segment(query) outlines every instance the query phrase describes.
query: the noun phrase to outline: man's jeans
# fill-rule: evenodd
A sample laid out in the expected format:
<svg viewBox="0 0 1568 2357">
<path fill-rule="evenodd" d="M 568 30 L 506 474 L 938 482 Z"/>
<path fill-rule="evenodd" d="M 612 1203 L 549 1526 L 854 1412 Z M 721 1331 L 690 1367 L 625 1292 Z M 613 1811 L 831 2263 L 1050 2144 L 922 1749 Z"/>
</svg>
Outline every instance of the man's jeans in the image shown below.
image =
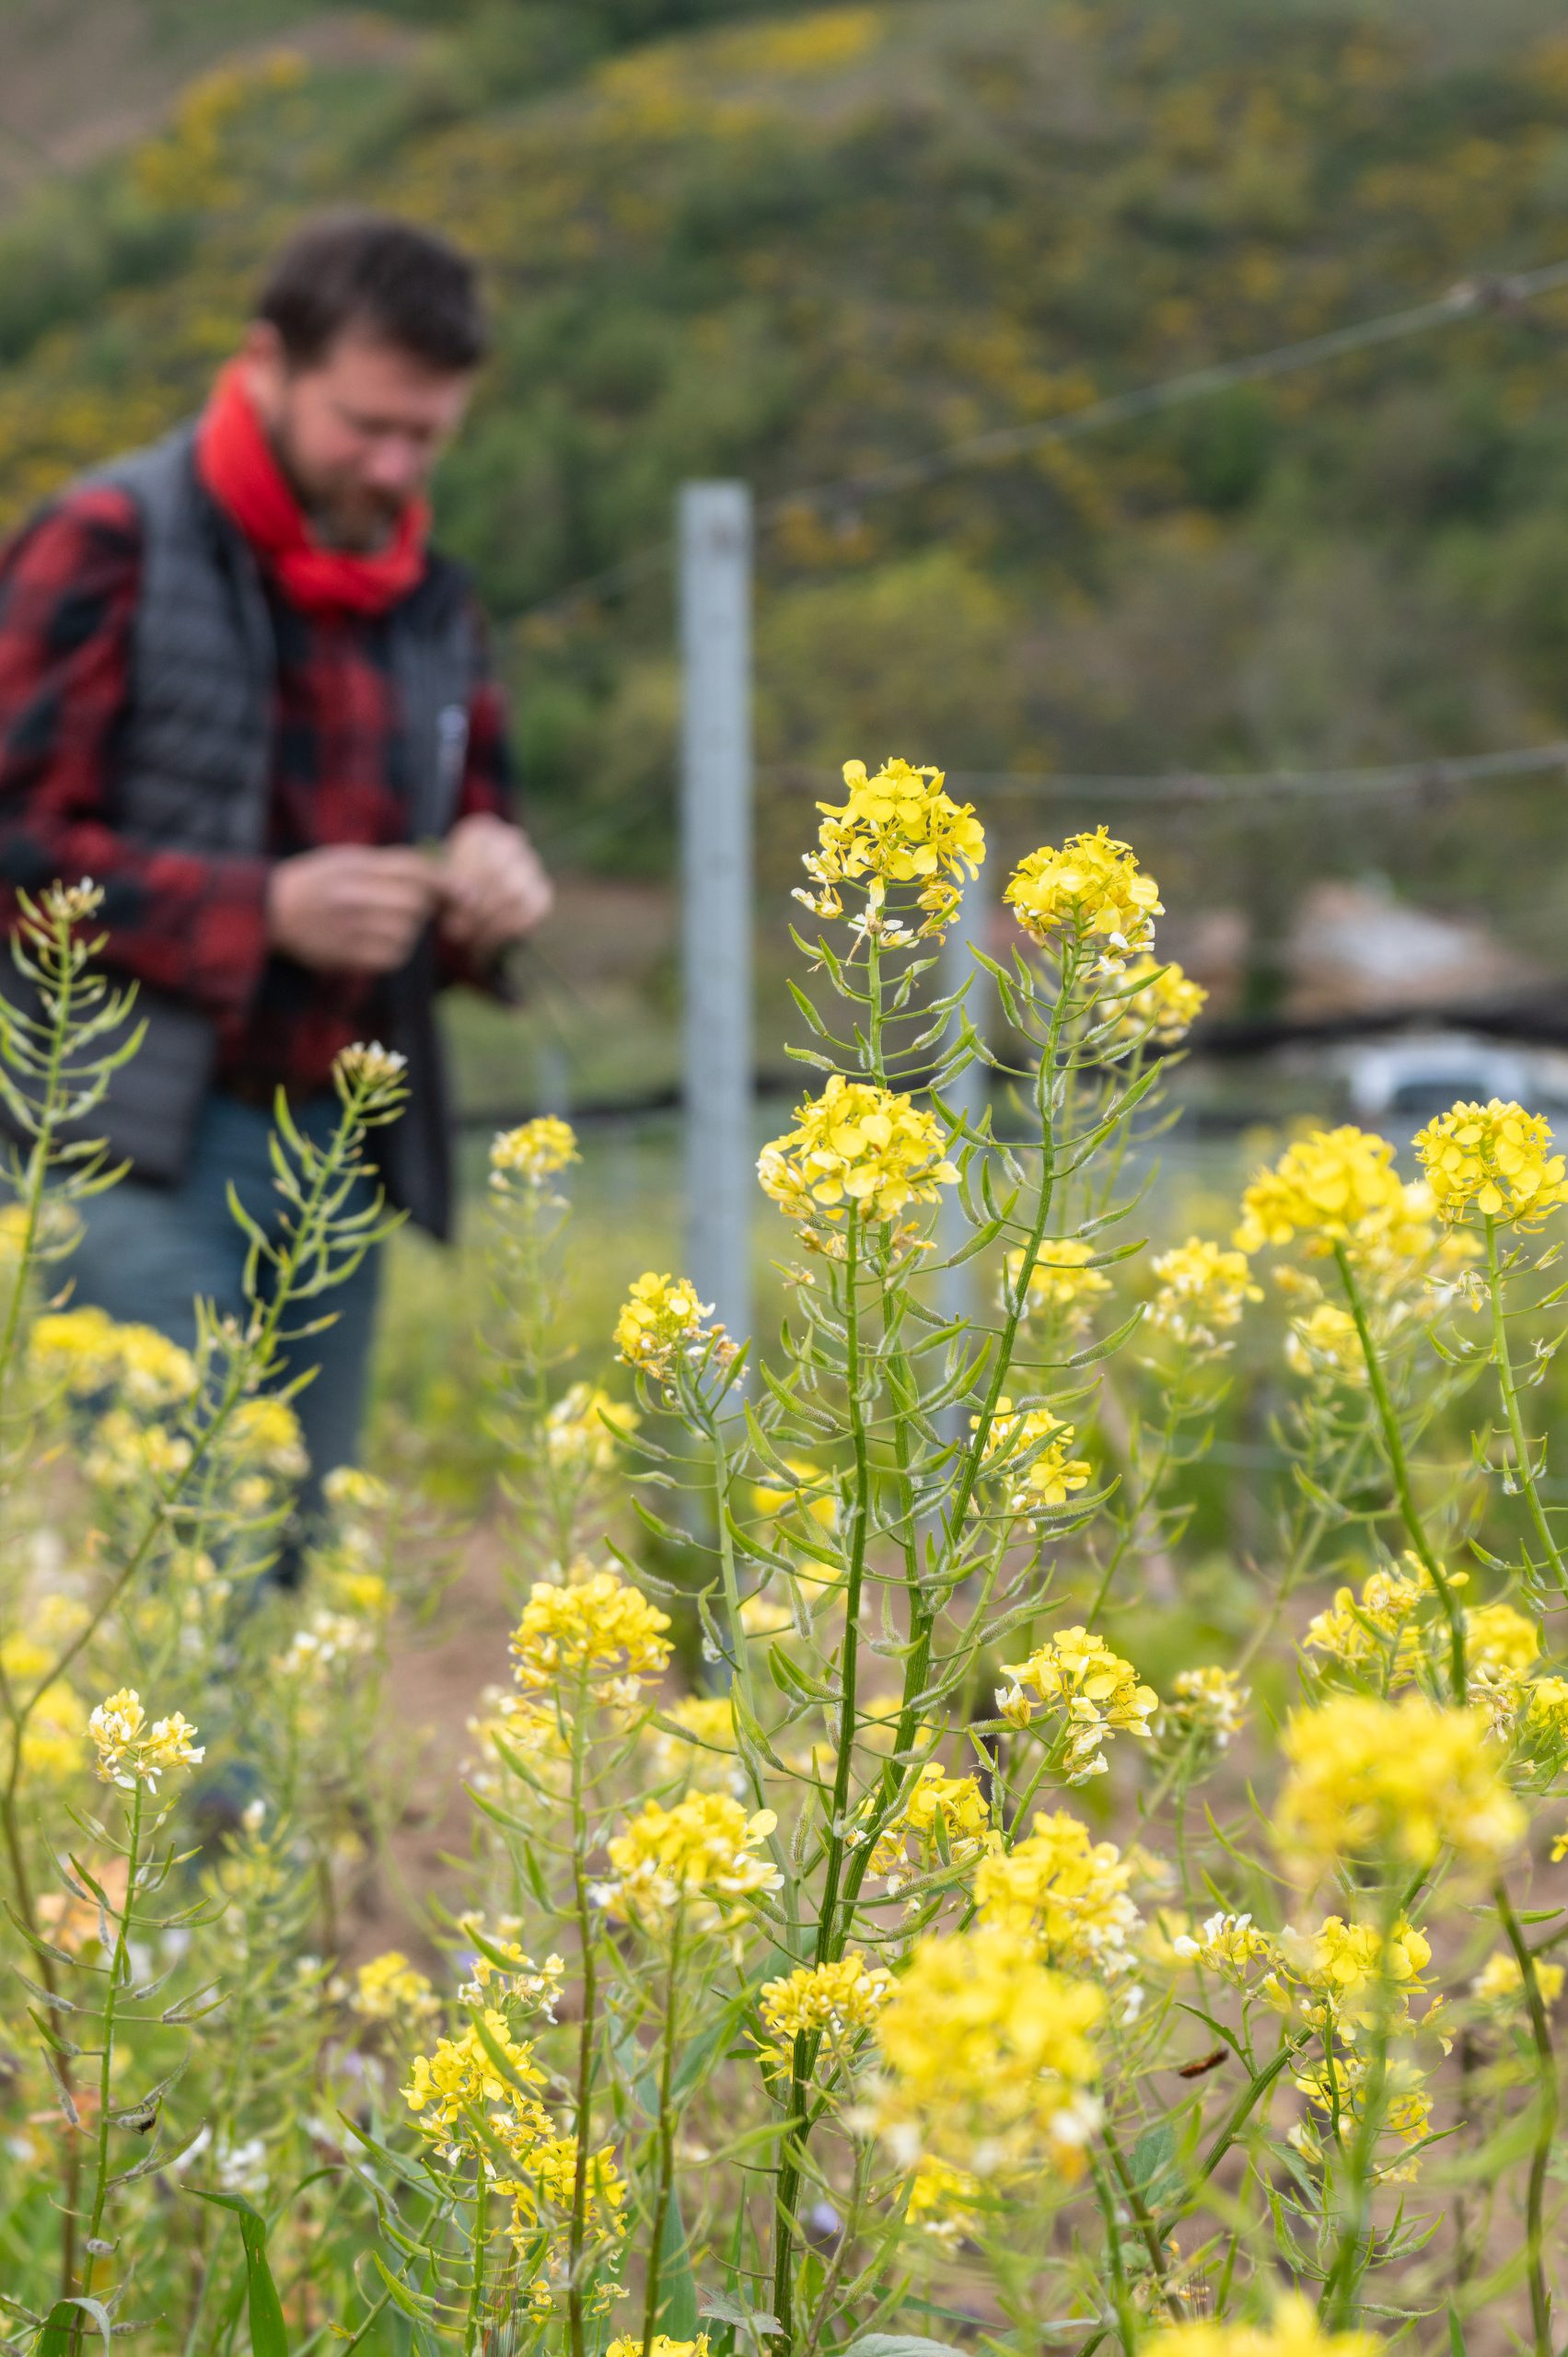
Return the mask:
<svg viewBox="0 0 1568 2357">
<path fill-rule="evenodd" d="M 188 1349 L 194 1342 L 194 1298 L 208 1298 L 219 1314 L 244 1318 L 243 1272 L 247 1246 L 226 1199 L 231 1182 L 242 1205 L 272 1241 L 280 1239 L 285 1207 L 274 1186 L 270 1159 L 271 1115 L 258 1108 L 215 1092 L 207 1098 L 185 1178 L 171 1189 L 127 1179 L 84 1204 L 85 1236 L 61 1272 L 74 1278 L 74 1302 L 99 1306 L 118 1321 L 148 1324 Z M 294 1400 L 312 1469 L 299 1503 L 308 1517 L 319 1504 L 320 1481 L 330 1470 L 357 1458 L 378 1281 L 379 1248 L 372 1248 L 351 1279 L 285 1313 L 285 1330 L 331 1314 L 333 1323 L 284 1349 L 283 1380 L 291 1380 L 308 1365 L 319 1371 Z M 322 1097 L 293 1109 L 296 1126 L 314 1142 L 324 1143 L 337 1126 L 338 1100 Z M 367 1180 L 349 1206 L 359 1209 L 372 1199 Z"/>
</svg>

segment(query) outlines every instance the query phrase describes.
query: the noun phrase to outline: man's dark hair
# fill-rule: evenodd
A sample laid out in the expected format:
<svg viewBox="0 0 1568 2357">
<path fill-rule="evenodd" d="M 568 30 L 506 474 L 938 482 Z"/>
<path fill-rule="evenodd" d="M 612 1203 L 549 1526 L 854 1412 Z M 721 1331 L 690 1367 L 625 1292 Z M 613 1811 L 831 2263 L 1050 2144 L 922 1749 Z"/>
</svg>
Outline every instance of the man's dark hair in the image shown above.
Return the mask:
<svg viewBox="0 0 1568 2357">
<path fill-rule="evenodd" d="M 319 362 L 341 333 L 351 329 L 403 350 L 439 371 L 468 372 L 485 355 L 487 334 L 473 265 L 447 239 L 396 217 L 364 210 L 342 210 L 319 216 L 296 232 L 276 257 L 256 304 L 255 316 L 276 329 L 290 366 L 307 368 Z"/>
</svg>

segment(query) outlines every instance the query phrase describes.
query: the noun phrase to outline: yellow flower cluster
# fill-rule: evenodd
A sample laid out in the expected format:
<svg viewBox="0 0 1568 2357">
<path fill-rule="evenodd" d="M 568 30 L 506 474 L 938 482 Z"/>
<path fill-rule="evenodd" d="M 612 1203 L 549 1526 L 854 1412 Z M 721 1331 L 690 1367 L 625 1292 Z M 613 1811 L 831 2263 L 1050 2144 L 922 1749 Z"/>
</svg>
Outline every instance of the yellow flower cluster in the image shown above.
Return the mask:
<svg viewBox="0 0 1568 2357">
<path fill-rule="evenodd" d="M 893 1985 L 891 1974 L 883 1967 L 869 1965 L 862 1953 L 851 1950 L 836 1962 L 796 1969 L 786 1977 L 764 1983 L 759 1994 L 763 2023 L 775 2037 L 785 2038 L 823 2033 L 835 2038 L 869 2026 L 890 1996 Z"/>
<path fill-rule="evenodd" d="M 469 2115 L 498 2105 L 517 2113 L 531 2130 L 549 2133 L 549 2122 L 535 2100 L 521 2091 L 546 2084 L 545 2073 L 535 2061 L 532 2043 L 514 2038 L 503 2011 L 489 2006 L 481 2016 L 493 2045 L 505 2061 L 508 2075 L 504 2076 L 472 2023 L 454 2039 L 441 2038 L 431 2055 L 413 2058 L 409 2084 L 401 2091 L 421 2131 L 448 2153 L 470 2146 L 478 2134 Z"/>
<path fill-rule="evenodd" d="M 692 2340 L 679 2340 L 656 2332 L 646 2357 L 709 2357 L 709 2335 L 702 2334 Z M 645 2344 L 641 2339 L 621 2337 L 610 2341 L 605 2357 L 644 2357 Z"/>
<path fill-rule="evenodd" d="M 562 1992 L 565 1961 L 552 1952 L 539 1965 L 512 1935 L 520 1926 L 520 1917 L 502 1916 L 492 1928 L 479 1913 L 470 1912 L 459 1919 L 458 1928 L 473 1945 L 471 1956 L 471 1980 L 459 1987 L 459 2001 L 470 2004 L 492 2003 L 503 1996 L 543 2012 L 552 2020 Z"/>
<path fill-rule="evenodd" d="M 797 1127 L 765 1146 L 757 1165 L 762 1189 L 791 1219 L 841 1221 L 847 1206 L 867 1222 L 895 1219 L 911 1202 L 935 1202 L 941 1186 L 956 1183 L 958 1171 L 945 1156 L 946 1141 L 939 1121 L 905 1094 L 833 1074 L 819 1097 L 806 1099 L 797 1109 Z"/>
<path fill-rule="evenodd" d="M 1471 1991 L 1480 2003 L 1505 2017 L 1522 2013 L 1525 2002 L 1523 1978 L 1518 1960 L 1511 1950 L 1493 1951 L 1472 1981 Z M 1544 2005 L 1551 2006 L 1562 1994 L 1565 1975 L 1563 1967 L 1539 1958 L 1535 1963 L 1535 1975 Z"/>
<path fill-rule="evenodd" d="M 1353 1318 L 1348 1309 L 1330 1302 L 1319 1302 L 1306 1315 L 1292 1321 L 1285 1339 L 1284 1357 L 1292 1372 L 1311 1378 L 1342 1382 L 1361 1387 L 1368 1382 L 1365 1358 Z"/>
<path fill-rule="evenodd" d="M 1007 1502 L 1010 1511 L 1032 1520 L 1037 1515 L 1068 1506 L 1071 1493 L 1086 1487 L 1093 1470 L 1088 1461 L 1071 1457 L 1076 1430 L 1045 1409 L 1013 1412 L 1008 1398 L 1000 1398 L 981 1456 L 985 1469 L 1003 1474 L 1007 1480 Z"/>
<path fill-rule="evenodd" d="M 1244 1252 L 1282 1245 L 1299 1233 L 1312 1248 L 1326 1252 L 1335 1241 L 1353 1242 L 1405 1215 L 1404 1190 L 1393 1166 L 1393 1149 L 1387 1140 L 1347 1125 L 1330 1132 L 1318 1132 L 1288 1147 L 1272 1169 L 1260 1172 L 1244 1191 L 1241 1222 L 1232 1241 Z"/>
<path fill-rule="evenodd" d="M 956 2250 L 966 2231 L 973 2224 L 983 2194 L 980 2181 L 971 2172 L 930 2156 L 922 2160 L 912 2176 L 905 2212 L 908 2223 L 933 2238 L 948 2253 Z"/>
<path fill-rule="evenodd" d="M 990 1809 L 975 1775 L 948 1776 L 935 1760 L 924 1762 L 907 1794 L 878 1836 L 870 1861 L 870 1872 L 887 1877 L 889 1893 L 900 1888 L 911 1872 L 932 1871 L 939 1864 L 961 1862 L 976 1854 L 991 1833 Z"/>
<path fill-rule="evenodd" d="M 616 1401 L 599 1387 L 580 1381 L 573 1385 L 547 1411 L 544 1428 L 545 1449 L 552 1464 L 563 1469 L 603 1472 L 614 1466 L 617 1444 L 633 1434 L 642 1420 L 631 1404 Z"/>
<path fill-rule="evenodd" d="M 1326 2054 L 1295 2074 L 1294 2084 L 1311 2107 L 1287 2131 L 1288 2141 L 1310 2163 L 1322 2167 L 1325 2157 L 1318 2121 L 1332 2128 L 1334 2145 L 1342 2150 L 1343 2140 L 1358 2133 L 1367 2119 L 1369 2099 L 1376 2105 L 1377 2131 L 1404 2147 L 1423 2144 L 1431 2134 L 1432 2106 L 1418 2063 L 1408 2055 L 1395 2055 L 1377 2072 L 1375 2084 L 1368 2059 L 1354 2049 L 1331 2057 Z M 1374 2183 L 1395 2184 L 1412 2181 L 1419 2173 L 1419 2156 L 1408 2154 L 1374 2163 L 1371 2174 Z"/>
<path fill-rule="evenodd" d="M 308 1470 L 308 1458 L 298 1417 L 289 1401 L 268 1393 L 239 1401 L 232 1415 L 225 1437 L 226 1450 L 244 1466 L 259 1468 L 287 1480 L 299 1480 Z"/>
<path fill-rule="evenodd" d="M 389 1050 L 377 1042 L 355 1042 L 339 1051 L 333 1062 L 332 1075 L 337 1093 L 345 1103 L 356 1101 L 360 1119 L 377 1123 L 389 1120 L 399 1111 L 407 1095 L 406 1080 L 407 1058 L 401 1051 Z"/>
<path fill-rule="evenodd" d="M 803 862 L 817 888 L 794 895 L 822 918 L 842 915 L 842 885 L 865 886 L 869 904 L 861 929 L 900 941 L 909 937 L 902 924 L 891 927 L 880 912 L 889 886 L 915 887 L 920 909 L 926 913 L 922 935 L 939 934 L 958 905 L 964 874 L 976 875 L 985 856 L 985 833 L 970 805 L 956 805 L 946 793 L 944 773 L 934 768 L 915 768 L 895 758 L 872 776 L 858 760 L 844 764 L 845 804 L 819 803 L 822 816 L 818 850 Z"/>
<path fill-rule="evenodd" d="M 1508 1604 L 1501 1601 L 1469 1608 L 1464 1615 L 1467 1657 L 1473 1668 L 1517 1672 L 1528 1671 L 1540 1655 L 1539 1626 Z"/>
<path fill-rule="evenodd" d="M 98 1750 L 97 1771 L 101 1780 L 133 1792 L 139 1782 L 156 1794 L 158 1777 L 176 1769 L 200 1764 L 204 1756 L 204 1747 L 192 1743 L 197 1730 L 178 1712 L 149 1724 L 136 1690 L 123 1688 L 93 1710 L 87 1729 Z"/>
<path fill-rule="evenodd" d="M 1077 1782 L 1108 1771 L 1101 1747 L 1109 1733 L 1120 1729 L 1147 1738 L 1159 1697 L 1140 1680 L 1134 1668 L 1081 1625 L 1060 1630 L 1024 1662 L 1002 1666 L 1010 1685 L 996 1693 L 997 1713 L 1020 1728 L 1031 1723 L 1033 1705 L 1025 1689 L 1032 1687 L 1041 1704 L 1065 1714 L 1067 1782 Z"/>
<path fill-rule="evenodd" d="M 1275 1813 L 1281 1848 L 1316 1867 L 1367 1860 L 1428 1867 L 1446 1850 L 1465 1864 L 1493 1865 L 1516 1844 L 1524 1827 L 1523 1812 L 1501 1780 L 1484 1716 L 1478 1709 L 1436 1706 L 1418 1692 L 1389 1701 L 1354 1693 L 1335 1696 L 1318 1708 L 1292 1714 L 1281 1743 L 1290 1770 Z"/>
<path fill-rule="evenodd" d="M 1069 2178 L 1081 2173 L 1085 2147 L 1099 2123 L 1099 2107 L 1093 2091 L 1099 2067 L 1092 2035 L 1104 2015 L 1105 1997 L 1094 1984 L 1068 1978 L 1041 1964 L 1033 1935 L 993 1923 L 917 1942 L 907 1968 L 874 2026 L 885 2075 L 876 2096 L 875 2124 L 897 2159 L 910 2168 L 927 2154 L 981 2177 L 1049 2162 Z"/>
<path fill-rule="evenodd" d="M 636 1589 L 607 1569 L 569 1585 L 536 1581 L 510 1642 L 517 1686 L 531 1695 L 579 1684 L 596 1699 L 626 1708 L 637 1702 L 643 1679 L 660 1675 L 669 1661 L 669 1618 Z"/>
<path fill-rule="evenodd" d="M 1130 1961 L 1129 1943 L 1140 1927 L 1139 1912 L 1127 1894 L 1134 1868 L 1112 1842 L 1093 1840 L 1086 1826 L 1066 1812 L 1035 1815 L 1032 1832 L 1005 1852 L 995 1850 L 981 1858 L 975 1873 L 973 1895 L 981 1922 L 1036 1935 L 1046 1962 L 1107 1971 L 1121 1971 Z"/>
<path fill-rule="evenodd" d="M 1410 1999 L 1426 1988 L 1421 1977 L 1431 1959 L 1431 1946 L 1423 1933 L 1400 1917 L 1389 1930 L 1330 1916 L 1307 1939 L 1288 1933 L 1281 1946 L 1281 1976 L 1272 1992 L 1283 2004 L 1290 2004 L 1322 2035 L 1353 2040 L 1359 2031 L 1379 2025 L 1393 2032 L 1411 2027 Z"/>
<path fill-rule="evenodd" d="M 781 1887 L 780 1871 L 758 1852 L 777 1822 L 772 1810 L 749 1816 L 741 1804 L 727 1794 L 702 1794 L 687 1797 L 668 1810 L 651 1800 L 607 1846 L 615 1878 L 600 1885 L 595 1896 L 612 1916 L 660 1929 L 679 1915 L 686 1930 L 718 1930 L 749 1900 Z"/>
<path fill-rule="evenodd" d="M 1058 1237 L 1043 1239 L 1029 1277 L 1025 1307 L 1032 1313 L 1058 1314 L 1064 1318 L 1067 1330 L 1079 1333 L 1088 1326 L 1095 1299 L 1112 1292 L 1112 1281 L 1102 1270 L 1090 1265 L 1096 1257 L 1095 1243 L 1086 1238 Z M 1005 1255 L 1006 1289 L 1004 1295 L 1004 1308 L 1016 1294 L 1025 1257 L 1021 1248 Z"/>
<path fill-rule="evenodd" d="M 85 1706 L 67 1680 L 55 1678 L 40 1690 L 23 1732 L 21 1756 L 23 1772 L 63 1783 L 79 1771 L 87 1717 Z M 58 1648 L 41 1643 L 30 1632 L 17 1631 L 0 1643 L 0 1666 L 17 1701 L 27 1701 L 58 1656 Z M 0 1768 L 9 1773 L 14 1730 L 8 1723 L 0 1726 Z"/>
<path fill-rule="evenodd" d="M 1553 1152 L 1551 1124 L 1515 1103 L 1493 1099 L 1486 1105 L 1458 1102 L 1421 1132 L 1414 1144 L 1442 1218 L 1454 1224 L 1475 1213 L 1483 1218 L 1528 1227 L 1568 1199 L 1564 1156 Z"/>
<path fill-rule="evenodd" d="M 751 1503 L 760 1515 L 778 1516 L 793 1511 L 805 1511 L 821 1528 L 831 1529 L 837 1522 L 838 1502 L 823 1469 L 809 1460 L 788 1456 L 782 1460 L 787 1470 L 797 1477 L 798 1486 L 787 1489 L 772 1480 L 751 1487 Z"/>
<path fill-rule="evenodd" d="M 1279 2300 L 1269 2326 L 1244 2322 L 1198 2319 L 1158 2328 L 1144 2342 L 1150 2357 L 1377 2357 L 1381 2344 L 1375 2333 L 1361 2330 L 1324 2331 L 1310 2303 L 1301 2294 L 1287 2294 Z"/>
<path fill-rule="evenodd" d="M 349 2003 L 354 2013 L 366 2021 L 414 2025 L 430 2019 L 440 2011 L 430 1980 L 412 1965 L 402 1952 L 391 1949 L 359 1966 Z"/>
<path fill-rule="evenodd" d="M 1206 1666 L 1177 1673 L 1161 1716 L 1161 1732 L 1173 1736 L 1178 1741 L 1201 1740 L 1224 1750 L 1244 1724 L 1249 1695 L 1236 1673 L 1220 1666 Z"/>
<path fill-rule="evenodd" d="M 1156 1285 L 1148 1309 L 1148 1324 L 1188 1351 L 1212 1353 L 1230 1348 L 1226 1338 L 1240 1322 L 1245 1304 L 1262 1300 L 1262 1290 L 1251 1281 L 1249 1262 L 1245 1253 L 1194 1236 L 1154 1260 L 1151 1271 Z"/>
<path fill-rule="evenodd" d="M 1187 975 L 1179 964 L 1145 956 L 1136 958 L 1126 967 L 1120 996 L 1121 1018 L 1118 1028 L 1123 1039 L 1151 1040 L 1158 1047 L 1177 1045 L 1197 1019 L 1208 999 L 1208 991 Z"/>
<path fill-rule="evenodd" d="M 576 1136 L 569 1123 L 556 1116 L 542 1115 L 509 1131 L 497 1132 L 492 1142 L 489 1156 L 491 1186 L 499 1191 L 509 1191 L 512 1182 L 518 1179 L 536 1190 L 572 1163 L 579 1161 Z"/>
<path fill-rule="evenodd" d="M 713 1789 L 738 1789 L 740 1782 L 733 1705 L 729 1695 L 685 1697 L 662 1708 L 661 1715 L 679 1734 L 660 1725 L 649 1728 L 650 1745 L 655 1772 L 662 1778 L 682 1773 L 696 1786 Z"/>
<path fill-rule="evenodd" d="M 82 1399 L 113 1387 L 131 1407 L 153 1412 L 175 1407 L 190 1398 L 196 1382 L 195 1361 L 187 1352 L 147 1325 L 118 1323 L 97 1307 L 84 1306 L 42 1314 L 34 1323 L 29 1341 L 29 1362 L 38 1378 Z"/>
<path fill-rule="evenodd" d="M 1060 848 L 1045 846 L 1024 858 L 1010 879 L 1003 896 L 1025 931 L 1041 946 L 1101 944 L 1101 968 L 1109 971 L 1122 970 L 1130 959 L 1153 948 L 1155 917 L 1164 912 L 1155 878 L 1142 872 L 1131 846 L 1115 839 L 1102 824 L 1094 832 L 1074 834 Z"/>
<path fill-rule="evenodd" d="M 1433 1602 L 1435 1593 L 1427 1571 L 1412 1554 L 1406 1553 L 1398 1568 L 1375 1570 L 1365 1581 L 1359 1599 L 1347 1585 L 1337 1589 L 1332 1606 L 1313 1617 L 1302 1641 L 1307 1648 L 1325 1653 L 1347 1668 L 1357 1669 L 1382 1655 L 1388 1655 L 1391 1678 L 1403 1680 L 1412 1675 L 1420 1651 L 1413 1626 L 1416 1614 Z M 1448 1573 L 1451 1585 L 1463 1585 L 1469 1575 L 1461 1570 Z"/>
<path fill-rule="evenodd" d="M 712 1314 L 713 1305 L 702 1305 L 691 1281 L 647 1271 L 634 1281 L 617 1320 L 613 1336 L 620 1360 L 658 1382 L 668 1383 L 679 1360 L 700 1362 L 714 1338 L 703 1323 Z"/>
</svg>

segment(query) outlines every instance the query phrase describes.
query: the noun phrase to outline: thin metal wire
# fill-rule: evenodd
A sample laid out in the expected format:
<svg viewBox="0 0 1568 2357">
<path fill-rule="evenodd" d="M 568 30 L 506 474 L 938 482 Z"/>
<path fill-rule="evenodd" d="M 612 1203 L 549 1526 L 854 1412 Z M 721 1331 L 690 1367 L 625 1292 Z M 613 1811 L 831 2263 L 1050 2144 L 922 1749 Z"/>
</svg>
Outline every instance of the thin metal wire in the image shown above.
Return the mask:
<svg viewBox="0 0 1568 2357">
<path fill-rule="evenodd" d="M 1538 299 L 1568 288 L 1568 260 L 1516 274 L 1474 274 L 1433 301 L 1116 394 L 1048 419 L 971 436 L 915 458 L 777 495 L 756 511 L 760 528 L 794 516 L 923 484 L 968 467 L 997 463 L 1031 450 L 1147 416 L 1238 384 L 1268 380 L 1475 317 L 1507 315 Z M 511 617 L 511 627 L 561 616 L 608 590 L 640 580 L 669 563 L 672 541 L 647 545 Z"/>
<path fill-rule="evenodd" d="M 1568 768 L 1568 738 L 1535 747 L 1502 749 L 1472 756 L 1421 758 L 1399 764 L 1314 772 L 1174 772 L 1142 775 L 959 771 L 947 772 L 947 788 L 962 793 L 1012 794 L 1052 800 L 1092 799 L 1113 802 L 1266 805 L 1273 798 L 1329 799 L 1463 787 Z M 832 771 L 774 763 L 758 770 L 759 783 L 771 786 L 839 787 L 841 780 Z"/>
</svg>

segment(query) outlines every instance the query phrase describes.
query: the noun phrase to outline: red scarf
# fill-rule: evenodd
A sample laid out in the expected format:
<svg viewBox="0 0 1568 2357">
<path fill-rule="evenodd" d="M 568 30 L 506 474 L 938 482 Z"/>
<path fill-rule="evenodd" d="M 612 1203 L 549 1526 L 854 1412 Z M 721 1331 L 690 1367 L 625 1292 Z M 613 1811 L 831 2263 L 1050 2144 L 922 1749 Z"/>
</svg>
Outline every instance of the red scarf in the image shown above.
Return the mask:
<svg viewBox="0 0 1568 2357">
<path fill-rule="evenodd" d="M 240 363 L 232 360 L 221 370 L 197 430 L 196 460 L 201 481 L 246 537 L 293 605 L 310 614 L 337 610 L 374 616 L 385 611 L 414 587 L 424 571 L 428 508 L 416 500 L 405 506 L 389 545 L 371 553 L 335 550 L 318 541 L 279 465 L 252 404 Z"/>
</svg>

